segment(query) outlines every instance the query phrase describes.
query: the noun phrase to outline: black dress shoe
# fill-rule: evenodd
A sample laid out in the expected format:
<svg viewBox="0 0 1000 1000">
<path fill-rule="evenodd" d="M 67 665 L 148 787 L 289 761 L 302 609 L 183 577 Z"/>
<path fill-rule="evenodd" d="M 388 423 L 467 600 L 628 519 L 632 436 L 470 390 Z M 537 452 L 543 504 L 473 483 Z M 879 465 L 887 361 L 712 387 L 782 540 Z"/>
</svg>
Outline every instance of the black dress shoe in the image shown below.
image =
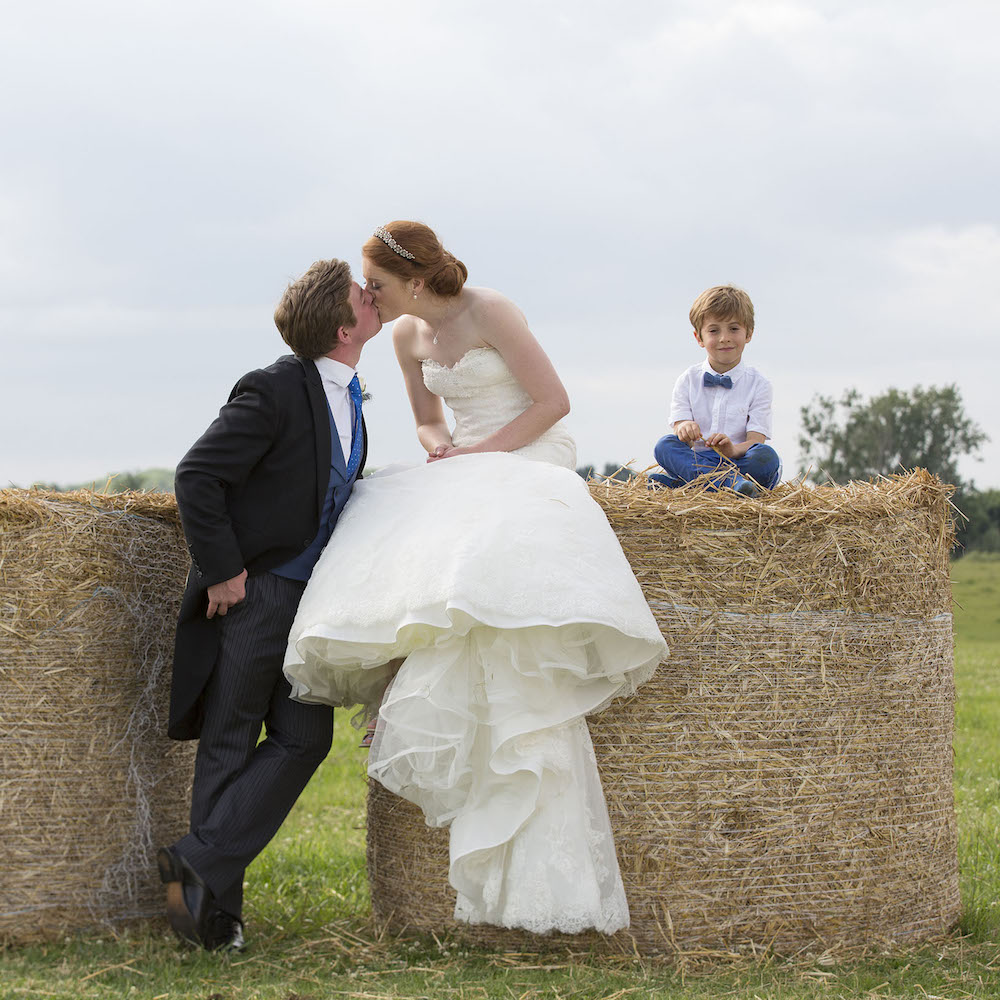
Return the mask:
<svg viewBox="0 0 1000 1000">
<path fill-rule="evenodd" d="M 184 858 L 171 848 L 160 848 L 157 853 L 157 862 L 161 879 L 167 887 L 167 901 L 166 905 L 168 920 L 175 933 L 184 940 L 210 950 L 222 945 L 214 928 L 212 919 L 219 911 L 210 889 Z"/>
<path fill-rule="evenodd" d="M 220 910 L 216 910 L 206 920 L 204 929 L 205 935 L 205 947 L 209 950 L 223 952 L 243 952 L 246 946 L 243 933 L 244 927 L 243 922 L 238 918 L 227 912 Z"/>
</svg>

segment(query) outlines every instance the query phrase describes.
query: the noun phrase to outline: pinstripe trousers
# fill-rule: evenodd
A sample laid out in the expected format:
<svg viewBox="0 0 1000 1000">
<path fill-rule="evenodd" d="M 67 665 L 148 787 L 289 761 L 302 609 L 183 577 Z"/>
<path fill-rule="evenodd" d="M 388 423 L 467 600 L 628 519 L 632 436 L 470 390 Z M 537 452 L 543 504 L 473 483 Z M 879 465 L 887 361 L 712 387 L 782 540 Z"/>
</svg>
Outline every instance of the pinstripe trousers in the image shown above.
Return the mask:
<svg viewBox="0 0 1000 1000">
<path fill-rule="evenodd" d="M 333 709 L 329 706 L 300 704 L 289 699 L 290 686 L 281 672 L 286 642 L 305 583 L 264 572 L 247 577 L 245 599 L 219 619 L 219 651 L 205 697 L 203 725 L 196 758 L 189 833 L 174 846 L 206 883 L 221 908 L 236 917 L 241 916 L 244 870 L 273 837 L 310 778 L 329 751 L 333 732 Z M 258 743 L 263 723 L 267 737 Z"/>
</svg>

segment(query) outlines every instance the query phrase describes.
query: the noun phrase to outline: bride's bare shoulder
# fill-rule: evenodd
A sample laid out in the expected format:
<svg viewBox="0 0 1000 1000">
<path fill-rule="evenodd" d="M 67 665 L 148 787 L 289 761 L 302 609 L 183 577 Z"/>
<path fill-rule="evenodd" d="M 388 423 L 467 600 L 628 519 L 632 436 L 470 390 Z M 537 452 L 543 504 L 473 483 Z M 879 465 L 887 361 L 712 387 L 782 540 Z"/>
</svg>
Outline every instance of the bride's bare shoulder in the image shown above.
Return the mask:
<svg viewBox="0 0 1000 1000">
<path fill-rule="evenodd" d="M 398 357 L 413 356 L 420 322 L 417 317 L 408 314 L 398 317 L 393 324 L 392 337 L 394 347 Z"/>
<path fill-rule="evenodd" d="M 417 333 L 417 326 L 420 322 L 416 316 L 400 316 L 392 325 L 392 342 L 396 345 L 397 349 L 402 345 L 410 344 L 416 339 Z"/>
<path fill-rule="evenodd" d="M 467 297 L 470 313 L 476 318 L 485 322 L 501 322 L 517 319 L 524 320 L 523 314 L 516 304 L 500 292 L 493 289 L 482 287 L 467 288 L 464 290 Z"/>
</svg>

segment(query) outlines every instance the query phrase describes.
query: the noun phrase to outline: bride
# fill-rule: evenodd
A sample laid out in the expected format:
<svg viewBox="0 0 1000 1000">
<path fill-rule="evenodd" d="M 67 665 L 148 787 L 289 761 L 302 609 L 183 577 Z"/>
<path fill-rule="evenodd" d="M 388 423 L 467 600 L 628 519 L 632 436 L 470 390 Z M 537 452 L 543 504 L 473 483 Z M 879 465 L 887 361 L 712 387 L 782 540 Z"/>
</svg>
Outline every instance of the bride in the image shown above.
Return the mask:
<svg viewBox="0 0 1000 1000">
<path fill-rule="evenodd" d="M 289 638 L 285 667 L 294 699 L 343 706 L 362 704 L 377 720 L 367 773 L 387 788 L 422 807 L 428 825 L 450 827 L 450 882 L 457 892 L 456 919 L 543 932 L 616 931 L 628 926 L 629 916 L 608 816 L 585 716 L 649 679 L 667 648 L 607 519 L 575 471 L 575 445 L 560 421 L 570 407 L 562 382 L 516 306 L 494 290 L 465 287 L 466 269 L 422 223 L 398 221 L 379 228 L 363 247 L 364 273 L 383 322 L 394 321 L 393 340 L 428 463 L 360 481 L 309 581 Z M 441 400 L 453 411 L 454 428 L 449 430 Z"/>
</svg>

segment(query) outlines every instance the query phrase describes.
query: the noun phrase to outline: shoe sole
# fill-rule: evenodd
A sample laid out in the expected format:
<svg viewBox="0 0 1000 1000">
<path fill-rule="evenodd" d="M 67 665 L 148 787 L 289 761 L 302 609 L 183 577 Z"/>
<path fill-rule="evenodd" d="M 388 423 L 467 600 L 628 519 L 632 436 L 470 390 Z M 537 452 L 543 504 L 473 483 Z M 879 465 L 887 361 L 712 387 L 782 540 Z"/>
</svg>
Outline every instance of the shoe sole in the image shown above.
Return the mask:
<svg viewBox="0 0 1000 1000">
<path fill-rule="evenodd" d="M 199 946 L 203 946 L 192 916 L 184 901 L 182 883 L 178 881 L 167 883 L 167 892 L 166 907 L 168 920 L 173 930 L 180 938 L 188 943 Z"/>
<path fill-rule="evenodd" d="M 161 880 L 166 886 L 166 908 L 168 920 L 175 933 L 184 941 L 199 946 L 203 946 L 193 918 L 184 900 L 181 874 L 172 854 L 164 848 L 157 851 L 157 862 Z"/>
</svg>

